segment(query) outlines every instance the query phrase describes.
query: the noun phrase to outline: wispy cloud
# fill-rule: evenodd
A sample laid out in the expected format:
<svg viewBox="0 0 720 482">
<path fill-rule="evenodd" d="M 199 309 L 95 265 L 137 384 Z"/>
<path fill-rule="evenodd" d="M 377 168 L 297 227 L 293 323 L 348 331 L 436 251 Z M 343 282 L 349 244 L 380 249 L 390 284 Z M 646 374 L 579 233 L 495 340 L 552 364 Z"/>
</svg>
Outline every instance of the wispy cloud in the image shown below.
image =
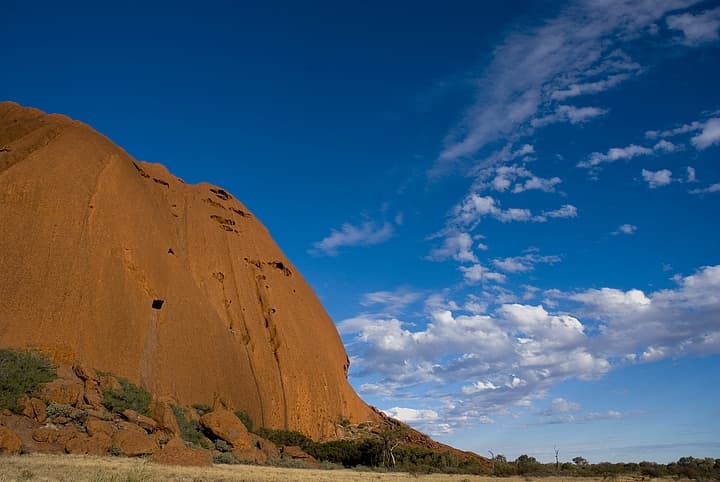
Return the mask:
<svg viewBox="0 0 720 482">
<path fill-rule="evenodd" d="M 720 7 L 712 9 L 709 9 L 697 14 L 688 13 L 684 13 L 667 17 L 666 22 L 670 29 L 679 30 L 682 32 L 681 42 L 687 45 L 694 46 L 720 40 Z"/>
<path fill-rule="evenodd" d="M 339 229 L 332 229 L 330 235 L 319 241 L 313 244 L 313 248 L 310 253 L 317 255 L 337 256 L 339 248 L 357 246 L 368 246 L 380 244 L 391 238 L 395 234 L 394 226 L 388 222 L 379 225 L 372 221 L 366 221 L 358 225 L 347 223 L 343 224 Z"/>
<path fill-rule="evenodd" d="M 672 181 L 672 173 L 669 169 L 664 169 L 656 171 L 652 171 L 644 169 L 641 172 L 643 178 L 648 184 L 651 189 L 669 185 Z"/>
<path fill-rule="evenodd" d="M 493 259 L 492 264 L 497 268 L 505 272 L 512 273 L 525 272 L 532 271 L 537 264 L 552 264 L 560 262 L 561 258 L 553 255 L 547 256 L 542 256 L 535 253 L 530 253 L 520 256 Z"/>
<path fill-rule="evenodd" d="M 705 188 L 700 188 L 689 191 L 691 192 L 689 193 L 696 194 L 711 193 L 720 192 L 720 183 L 715 183 Z"/>
<path fill-rule="evenodd" d="M 517 31 L 509 35 L 503 44 L 496 49 L 490 66 L 479 80 L 477 101 L 466 113 L 463 122 L 448 138 L 432 174 L 436 174 L 451 166 L 458 160 L 472 156 L 486 146 L 499 140 L 517 138 L 533 119 L 544 117 L 543 112 L 556 112 L 553 103 L 581 95 L 601 92 L 637 75 L 641 68 L 621 48 L 671 11 L 691 6 L 696 0 L 663 0 L 631 2 L 618 0 L 602 1 L 577 1 L 560 11 L 558 15 L 536 27 Z"/>
<path fill-rule="evenodd" d="M 561 122 L 568 122 L 572 124 L 578 124 L 586 122 L 594 118 L 602 116 L 608 113 L 607 109 L 595 107 L 576 107 L 568 105 L 559 105 L 552 114 L 531 120 L 532 127 L 540 127 L 551 124 Z"/>
<path fill-rule="evenodd" d="M 422 296 L 422 293 L 405 288 L 399 288 L 393 291 L 379 291 L 367 293 L 362 296 L 361 305 L 369 307 L 382 307 L 383 311 L 390 313 L 395 313 L 400 311 L 419 300 Z"/>
</svg>

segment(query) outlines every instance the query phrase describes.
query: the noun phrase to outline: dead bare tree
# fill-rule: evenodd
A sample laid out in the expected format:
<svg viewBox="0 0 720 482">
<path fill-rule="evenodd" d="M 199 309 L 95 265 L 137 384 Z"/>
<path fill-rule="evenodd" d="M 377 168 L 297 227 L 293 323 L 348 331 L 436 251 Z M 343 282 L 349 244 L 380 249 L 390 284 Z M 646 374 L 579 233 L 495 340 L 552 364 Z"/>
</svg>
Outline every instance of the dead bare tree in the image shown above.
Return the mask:
<svg viewBox="0 0 720 482">
<path fill-rule="evenodd" d="M 556 471 L 559 471 L 559 458 L 558 453 L 559 455 L 559 449 L 556 447 L 554 447 L 555 456 L 556 464 Z"/>
</svg>

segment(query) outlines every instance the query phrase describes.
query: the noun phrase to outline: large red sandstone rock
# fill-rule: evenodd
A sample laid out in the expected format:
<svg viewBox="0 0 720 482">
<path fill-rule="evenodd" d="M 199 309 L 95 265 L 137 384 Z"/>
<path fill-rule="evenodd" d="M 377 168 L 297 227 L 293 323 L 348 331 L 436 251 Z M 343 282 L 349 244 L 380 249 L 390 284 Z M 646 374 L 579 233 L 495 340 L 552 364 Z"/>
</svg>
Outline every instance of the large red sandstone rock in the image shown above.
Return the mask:
<svg viewBox="0 0 720 482">
<path fill-rule="evenodd" d="M 308 454 L 299 447 L 297 446 L 287 446 L 283 448 L 282 453 L 282 458 L 292 459 L 301 461 L 308 465 L 313 466 L 319 466 L 318 461 L 312 456 Z"/>
<path fill-rule="evenodd" d="M 88 436 L 81 434 L 67 441 L 65 445 L 65 451 L 70 454 L 82 455 L 83 454 L 102 456 L 108 454 L 113 445 L 111 437 L 104 433 L 97 433 L 92 436 Z"/>
<path fill-rule="evenodd" d="M 86 422 L 86 430 L 89 435 L 93 436 L 99 433 L 102 433 L 106 435 L 111 436 L 116 430 L 114 426 L 111 422 L 101 420 L 91 419 Z"/>
<path fill-rule="evenodd" d="M 17 454 L 21 451 L 23 444 L 21 438 L 10 429 L 10 428 L 0 425 L 0 453 Z"/>
<path fill-rule="evenodd" d="M 180 435 L 180 429 L 175 415 L 170 405 L 162 401 L 154 401 L 150 407 L 150 413 L 152 417 L 158 424 L 159 429 L 174 435 Z"/>
<path fill-rule="evenodd" d="M 136 456 L 152 454 L 158 450 L 158 445 L 154 438 L 148 436 L 143 429 L 138 428 L 138 430 L 127 428 L 123 428 L 112 435 L 112 446 L 118 448 L 120 455 L 131 456 Z"/>
<path fill-rule="evenodd" d="M 248 430 L 239 418 L 233 413 L 226 409 L 219 408 L 209 413 L 204 415 L 200 419 L 200 424 L 204 427 L 211 431 L 214 435 L 231 444 L 236 448 L 251 447 L 251 441 Z"/>
<path fill-rule="evenodd" d="M 210 466 L 213 462 L 212 452 L 204 449 L 194 449 L 187 447 L 180 438 L 174 438 L 164 445 L 160 451 L 155 453 L 152 459 L 154 462 L 171 465 L 196 466 Z"/>
<path fill-rule="evenodd" d="M 83 393 L 84 386 L 82 382 L 78 380 L 57 379 L 42 386 L 40 393 L 41 398 L 50 403 L 75 405 L 81 397 Z"/>
<path fill-rule="evenodd" d="M 70 119 L 5 102 L 0 104 L 0 239 L 0 311 L 3 315 L 0 347 L 38 347 L 58 362 L 112 371 L 151 391 L 157 397 L 172 397 L 181 404 L 212 403 L 215 394 L 248 412 L 256 426 L 297 430 L 318 439 L 335 436 L 335 421 L 344 417 L 355 423 L 378 418 L 357 396 L 346 380 L 348 360 L 336 328 L 307 283 L 274 242 L 264 226 L 230 193 L 209 184 L 187 185 L 160 165 L 138 162 L 92 128 Z M 70 394 L 58 389 L 49 398 L 58 403 L 74 403 Z"/>
</svg>

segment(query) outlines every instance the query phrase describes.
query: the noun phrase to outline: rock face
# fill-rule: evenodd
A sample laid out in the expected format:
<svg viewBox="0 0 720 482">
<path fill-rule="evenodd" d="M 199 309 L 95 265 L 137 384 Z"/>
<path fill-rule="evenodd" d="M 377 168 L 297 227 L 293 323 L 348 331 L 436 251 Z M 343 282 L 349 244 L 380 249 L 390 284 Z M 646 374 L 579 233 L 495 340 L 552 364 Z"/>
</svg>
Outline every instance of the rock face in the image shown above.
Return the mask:
<svg viewBox="0 0 720 482">
<path fill-rule="evenodd" d="M 157 397 L 166 397 L 184 404 L 212 404 L 217 396 L 236 409 L 247 411 L 255 425 L 300 431 L 317 439 L 333 438 L 337 421 L 345 418 L 355 423 L 378 418 L 358 397 L 347 382 L 348 359 L 335 327 L 310 288 L 252 213 L 226 190 L 207 184 L 187 185 L 160 165 L 138 162 L 99 133 L 78 121 L 5 102 L 0 104 L 0 314 L 0 347 L 38 348 L 56 361 L 110 371 L 146 388 Z M 57 385 L 43 395 L 49 401 L 68 401 L 89 387 Z"/>
</svg>

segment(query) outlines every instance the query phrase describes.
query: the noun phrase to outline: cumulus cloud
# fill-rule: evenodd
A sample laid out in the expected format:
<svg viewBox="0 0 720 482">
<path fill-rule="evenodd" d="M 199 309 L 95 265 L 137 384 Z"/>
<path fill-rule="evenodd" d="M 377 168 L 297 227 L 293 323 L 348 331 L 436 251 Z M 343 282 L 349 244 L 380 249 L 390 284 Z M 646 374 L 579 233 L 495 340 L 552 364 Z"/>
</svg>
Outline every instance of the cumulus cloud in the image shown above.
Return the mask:
<svg viewBox="0 0 720 482">
<path fill-rule="evenodd" d="M 459 269 L 463 274 L 464 278 L 468 283 L 489 282 L 497 282 L 502 283 L 506 281 L 506 276 L 500 273 L 494 272 L 488 269 L 479 263 L 476 263 L 471 266 L 460 266 Z"/>
<path fill-rule="evenodd" d="M 706 121 L 704 125 L 701 133 L 691 138 L 691 142 L 693 146 L 700 150 L 703 150 L 709 147 L 720 143 L 720 118 L 711 118 Z"/>
<path fill-rule="evenodd" d="M 668 185 L 672 182 L 672 173 L 669 169 L 664 169 L 656 171 L 652 171 L 644 169 L 641 172 L 643 178 L 648 184 L 651 189 Z"/>
<path fill-rule="evenodd" d="M 559 177 L 545 178 L 537 176 L 524 166 L 516 165 L 501 165 L 480 169 L 475 172 L 476 180 L 474 184 L 474 188 L 477 193 L 486 190 L 492 190 L 500 192 L 506 192 L 518 193 L 531 190 L 539 190 L 545 192 L 551 192 L 555 191 L 556 186 L 562 182 Z"/>
<path fill-rule="evenodd" d="M 690 46 L 694 46 L 716 41 L 720 39 L 720 7 L 706 10 L 697 14 L 685 13 L 668 16 L 666 22 L 670 29 L 682 31 L 683 35 L 681 42 Z"/>
<path fill-rule="evenodd" d="M 434 261 L 442 261 L 448 259 L 453 259 L 460 262 L 477 262 L 478 260 L 472 249 L 474 241 L 469 233 L 461 231 L 451 231 L 444 234 L 443 243 L 441 247 L 433 249 L 427 259 Z M 479 243 L 478 248 L 482 250 L 487 248 L 484 244 Z"/>
<path fill-rule="evenodd" d="M 450 225 L 460 225 L 474 229 L 483 217 L 492 217 L 504 223 L 515 222 L 545 222 L 550 218 L 571 218 L 577 216 L 577 208 L 569 204 L 564 205 L 557 209 L 545 211 L 538 215 L 534 215 L 530 209 L 524 208 L 511 208 L 505 209 L 501 208 L 500 202 L 491 196 L 482 196 L 475 192 L 470 192 L 462 202 L 452 208 Z"/>
<path fill-rule="evenodd" d="M 402 407 L 392 407 L 383 411 L 389 416 L 409 424 L 414 423 L 432 421 L 436 420 L 440 417 L 436 411 L 427 409 L 417 409 Z"/>
<path fill-rule="evenodd" d="M 391 238 L 394 234 L 394 228 L 392 224 L 388 222 L 378 225 L 372 221 L 366 221 L 357 226 L 350 223 L 345 223 L 338 229 L 332 229 L 330 235 L 319 241 L 313 244 L 312 254 L 334 256 L 338 255 L 338 249 L 342 247 L 361 246 L 368 246 L 380 244 Z"/>
<path fill-rule="evenodd" d="M 688 183 L 692 183 L 697 181 L 696 172 L 695 168 L 688 165 L 687 170 L 687 181 Z"/>
<path fill-rule="evenodd" d="M 379 394 L 378 387 L 391 387 L 391 396 L 423 383 L 443 405 L 433 409 L 447 430 L 486 422 L 493 414 L 508 413 L 509 407 L 526 407 L 545 396 L 552 387 L 566 379 L 590 379 L 601 377 L 614 367 L 629 363 L 649 363 L 669 357 L 720 353 L 720 266 L 707 266 L 688 276 L 675 276 L 675 287 L 648 292 L 637 289 L 624 290 L 608 287 L 572 292 L 554 290 L 546 295 L 566 305 L 564 312 L 541 304 L 535 305 L 512 302 L 483 307 L 484 312 L 464 314 L 461 307 L 432 310 L 425 324 L 405 322 L 397 318 L 364 315 L 339 322 L 339 328 L 345 337 L 351 337 L 347 347 L 353 356 L 354 376 L 371 374 L 379 379 L 367 384 L 366 389 Z M 580 409 L 570 400 L 554 399 L 548 413 L 559 415 L 572 413 Z M 577 415 L 572 421 L 622 417 L 628 414 L 611 410 Z M 424 418 L 427 427 L 432 427 L 432 414 L 408 412 L 403 414 L 408 420 Z"/>
</svg>

